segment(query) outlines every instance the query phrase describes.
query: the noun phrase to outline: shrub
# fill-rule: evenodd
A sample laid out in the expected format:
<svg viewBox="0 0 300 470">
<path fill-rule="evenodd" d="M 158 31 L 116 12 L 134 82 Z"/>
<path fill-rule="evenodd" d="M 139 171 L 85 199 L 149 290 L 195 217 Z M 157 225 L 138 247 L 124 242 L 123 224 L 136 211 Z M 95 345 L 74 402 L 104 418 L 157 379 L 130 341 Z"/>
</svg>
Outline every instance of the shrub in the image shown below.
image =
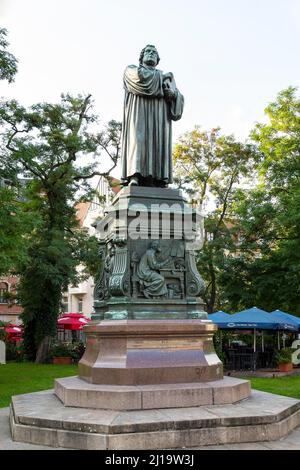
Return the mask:
<svg viewBox="0 0 300 470">
<path fill-rule="evenodd" d="M 8 336 L 4 328 L 5 327 L 0 325 L 0 340 L 6 342 L 7 340 L 7 336 Z"/>
<path fill-rule="evenodd" d="M 70 350 L 71 356 L 76 363 L 79 362 L 85 351 L 85 346 L 83 342 L 75 342 L 77 343 L 72 343 L 70 346 Z"/>
<path fill-rule="evenodd" d="M 52 346 L 50 350 L 50 354 L 49 359 L 51 359 L 54 357 L 70 357 L 75 361 L 73 362 L 78 362 L 81 358 L 85 350 L 85 346 L 83 342 L 67 343 L 59 342 L 55 342 Z"/>
<path fill-rule="evenodd" d="M 21 342 L 15 343 L 11 341 L 6 341 L 6 361 L 24 362 L 24 360 L 25 360 L 23 347 Z"/>
<path fill-rule="evenodd" d="M 71 357 L 71 353 L 69 345 L 64 343 L 54 343 L 51 348 L 50 351 L 50 357 Z"/>
<path fill-rule="evenodd" d="M 276 352 L 275 357 L 276 360 L 278 364 L 284 364 L 291 363 L 292 361 L 292 352 L 291 348 L 285 348 Z"/>
</svg>

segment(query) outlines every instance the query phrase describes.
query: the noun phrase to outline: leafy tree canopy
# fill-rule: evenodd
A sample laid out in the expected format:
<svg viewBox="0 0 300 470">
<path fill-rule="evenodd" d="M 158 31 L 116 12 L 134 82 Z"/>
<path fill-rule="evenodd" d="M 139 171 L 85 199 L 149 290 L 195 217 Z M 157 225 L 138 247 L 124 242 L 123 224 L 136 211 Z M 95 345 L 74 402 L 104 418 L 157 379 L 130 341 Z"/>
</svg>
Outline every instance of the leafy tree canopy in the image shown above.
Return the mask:
<svg viewBox="0 0 300 470">
<path fill-rule="evenodd" d="M 120 136 L 121 124 L 112 120 L 103 131 L 96 133 L 92 131 L 97 123 L 97 118 L 92 112 L 91 95 L 75 96 L 63 95 L 59 104 L 41 103 L 26 109 L 14 100 L 2 103 L 0 109 L 0 123 L 3 127 L 2 138 L 2 152 L 0 156 L 0 166 L 13 183 L 16 175 L 22 175 L 28 179 L 24 193 L 25 197 L 30 203 L 30 210 L 37 216 L 34 230 L 31 234 L 28 252 L 28 258 L 21 271 L 19 294 L 24 311 L 22 316 L 25 326 L 25 343 L 30 357 L 41 361 L 45 360 L 50 345 L 50 341 L 56 330 L 56 322 L 60 309 L 61 295 L 70 283 L 76 284 L 86 273 L 77 269 L 78 263 L 83 263 L 95 272 L 98 245 L 96 239 L 80 228 L 76 213 L 76 203 L 83 197 L 89 199 L 93 193 L 89 180 L 95 176 L 109 177 L 110 171 L 116 166 L 120 149 Z"/>
<path fill-rule="evenodd" d="M 236 200 L 234 210 L 236 219 L 242 238 L 239 257 L 228 260 L 227 270 L 223 272 L 222 280 L 230 306 L 234 309 L 247 306 L 258 305 L 268 310 L 279 308 L 290 312 L 300 314 L 300 289 L 299 285 L 300 267 L 300 102 L 296 88 L 289 87 L 278 94 L 277 99 L 266 108 L 268 122 L 264 124 L 257 124 L 251 135 L 263 157 L 258 166 L 259 179 L 258 184 L 251 191 L 240 191 Z"/>
<path fill-rule="evenodd" d="M 8 52 L 7 48 L 9 44 L 7 40 L 7 30 L 3 28 L 0 28 L 0 80 L 7 80 L 10 84 L 14 79 L 15 75 L 17 72 L 17 60 L 14 55 Z"/>
<path fill-rule="evenodd" d="M 235 226 L 230 222 L 234 198 L 239 185 L 252 175 L 255 161 L 260 158 L 253 145 L 243 144 L 235 140 L 233 136 L 225 136 L 220 133 L 220 129 L 214 129 L 209 132 L 197 128 L 181 137 L 174 150 L 175 170 L 175 179 L 179 184 L 190 196 L 191 200 L 205 207 L 205 237 L 203 249 L 198 256 L 198 267 L 206 282 L 206 289 L 204 297 L 209 314 L 219 305 L 219 280 L 220 273 L 223 268 L 228 250 L 235 250 L 234 235 Z"/>
</svg>

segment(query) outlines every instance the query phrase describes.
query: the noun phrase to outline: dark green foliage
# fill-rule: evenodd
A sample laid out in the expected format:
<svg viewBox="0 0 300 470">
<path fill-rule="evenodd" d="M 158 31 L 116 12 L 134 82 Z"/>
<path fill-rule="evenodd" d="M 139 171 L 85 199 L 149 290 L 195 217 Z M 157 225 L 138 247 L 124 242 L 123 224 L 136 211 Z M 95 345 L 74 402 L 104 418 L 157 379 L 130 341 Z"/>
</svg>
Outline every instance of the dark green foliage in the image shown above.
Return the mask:
<svg viewBox="0 0 300 470">
<path fill-rule="evenodd" d="M 268 120 L 267 124 L 258 124 L 252 134 L 253 145 L 244 145 L 234 141 L 232 137 L 220 137 L 216 128 L 209 133 L 202 132 L 197 128 L 183 137 L 175 149 L 176 173 L 177 179 L 195 201 L 206 203 L 208 193 L 217 208 L 206 211 L 205 228 L 208 235 L 198 259 L 199 270 L 203 275 L 207 284 L 205 296 L 208 312 L 218 309 L 233 312 L 256 305 L 268 311 L 279 309 L 300 315 L 300 111 L 300 99 L 296 96 L 296 88 L 289 88 L 279 93 L 276 101 L 268 106 L 266 110 Z"/>
<path fill-rule="evenodd" d="M 12 186 L 0 186 L 0 276 L 10 272 L 18 272 L 21 266 L 26 263 L 29 238 L 29 234 L 31 233 L 38 221 L 38 216 L 34 216 L 27 202 L 23 201 L 19 196 L 19 188 Z M 0 179 L 1 177 L 1 162 L 0 164 Z"/>
<path fill-rule="evenodd" d="M 203 296 L 207 306 L 208 314 L 220 307 L 226 308 L 220 299 L 221 288 L 219 278 L 226 264 L 227 253 L 236 249 L 236 233 L 234 225 L 231 221 L 232 209 L 235 194 L 238 189 L 238 184 L 252 174 L 255 161 L 258 157 L 253 146 L 240 143 L 231 136 L 224 136 L 220 135 L 219 129 L 214 129 L 210 132 L 205 132 L 196 127 L 193 131 L 184 135 L 176 146 L 174 151 L 175 169 L 175 179 L 179 184 L 190 196 L 192 201 L 205 209 L 209 201 L 213 200 L 215 208 L 207 211 L 205 219 L 205 235 L 204 246 L 198 256 L 198 268 L 206 283 L 206 290 Z"/>
<path fill-rule="evenodd" d="M 54 343 L 50 350 L 50 357 L 71 357 L 71 353 L 70 348 L 67 344 L 63 343 Z"/>
<path fill-rule="evenodd" d="M 24 358 L 25 359 L 23 346 L 21 342 L 17 342 L 17 343 L 10 341 L 6 341 L 6 361 L 11 362 L 9 361 L 18 362 L 24 362 Z"/>
<path fill-rule="evenodd" d="M 285 348 L 276 352 L 276 353 L 275 357 L 278 364 L 284 364 L 291 363 L 292 361 L 292 352 L 291 348 Z"/>
<path fill-rule="evenodd" d="M 71 357 L 76 364 L 81 358 L 84 353 L 85 349 L 85 346 L 83 342 L 79 341 L 76 342 L 70 343 L 68 343 L 56 342 L 52 344 L 49 355 L 50 358 L 57 357 Z"/>
<path fill-rule="evenodd" d="M 6 39 L 7 35 L 7 30 L 3 28 L 0 28 L 0 80 L 7 80 L 9 83 L 12 82 L 17 71 L 17 60 L 11 53 L 7 51 L 8 43 Z"/>
<path fill-rule="evenodd" d="M 62 293 L 70 283 L 75 284 L 89 274 L 97 273 L 98 248 L 96 239 L 80 228 L 76 215 L 75 203 L 82 199 L 89 200 L 94 194 L 88 182 L 93 176 L 102 175 L 108 178 L 111 170 L 116 166 L 120 150 L 120 123 L 111 120 L 104 130 L 93 134 L 88 126 L 95 125 L 97 118 L 92 113 L 91 96 L 72 96 L 65 93 L 58 104 L 40 103 L 27 109 L 14 100 L 0 102 L 1 147 L 0 158 L 0 275 L 12 271 L 21 275 L 18 296 L 24 309 L 22 319 L 25 327 L 24 338 L 24 347 L 27 359 L 40 361 L 45 360 L 53 337 L 56 332 L 56 321 L 60 310 Z M 17 70 L 17 59 L 7 51 L 6 30 L 0 28 L 0 79 L 12 81 Z M 98 161 L 105 154 L 108 158 L 99 172 Z M 82 262 L 86 269 L 78 272 L 77 267 Z M 27 179 L 26 184 L 21 183 L 20 177 Z"/>
<path fill-rule="evenodd" d="M 26 205 L 20 197 L 20 193 L 22 189 L 17 177 L 18 176 L 15 166 L 11 165 L 8 158 L 2 158 L 0 162 L 0 276 L 10 271 L 18 269 L 19 264 L 25 261 L 26 254 L 27 242 L 26 234 L 32 229 L 32 221 L 30 215 L 26 210 Z M 12 82 L 17 71 L 17 61 L 15 57 L 7 51 L 8 43 L 6 39 L 7 33 L 6 29 L 0 28 L 0 80 L 5 80 Z M 4 151 L 4 155 L 8 156 Z"/>
<path fill-rule="evenodd" d="M 238 257 L 227 259 L 226 266 L 222 273 L 221 280 L 229 307 L 234 310 L 256 305 L 267 310 L 279 309 L 300 315 L 300 285 L 299 281 L 300 271 L 300 101 L 293 87 L 279 93 L 276 101 L 267 107 L 266 112 L 269 120 L 267 124 L 258 124 L 252 135 L 262 156 L 258 166 L 259 182 L 254 189 L 246 191 L 240 190 L 234 204 L 235 223 L 242 237 Z"/>
<path fill-rule="evenodd" d="M 7 334 L 4 328 L 5 324 L 4 322 L 0 322 L 0 341 L 2 341 L 6 342 L 7 338 Z"/>
<path fill-rule="evenodd" d="M 84 353 L 86 348 L 83 342 L 74 342 L 76 343 L 72 343 L 70 348 L 71 356 L 72 357 L 74 362 L 77 363 L 79 362 Z"/>
<path fill-rule="evenodd" d="M 84 353 L 85 349 L 85 346 L 83 342 L 77 341 L 79 342 L 69 343 L 56 342 L 52 344 L 49 355 L 50 359 L 54 357 L 71 357 L 76 364 L 81 358 Z"/>
<path fill-rule="evenodd" d="M 20 269 L 21 276 L 18 293 L 23 309 L 22 319 L 25 327 L 24 347 L 28 358 L 40 361 L 46 360 L 51 342 L 56 332 L 56 323 L 60 310 L 62 293 L 70 283 L 74 285 L 90 273 L 95 273 L 98 250 L 96 239 L 80 228 L 76 213 L 75 204 L 84 196 L 87 200 L 93 193 L 88 182 L 91 177 L 98 175 L 107 175 L 116 166 L 119 155 L 120 139 L 120 125 L 114 121 L 110 122 L 105 130 L 96 135 L 89 131 L 89 125 L 96 123 L 96 118 L 91 112 L 91 96 L 62 95 L 61 103 L 57 104 L 44 103 L 33 106 L 28 110 L 13 101 L 3 103 L 0 109 L 0 122 L 3 126 L 2 143 L 2 153 L 0 157 L 0 164 L 12 173 L 16 172 L 30 178 L 24 193 L 29 205 L 29 211 L 35 215 L 35 225 L 28 242 L 27 258 Z M 110 160 L 100 173 L 95 157 L 99 157 L 104 149 Z M 77 271 L 77 266 L 81 263 L 86 266 L 86 270 Z"/>
</svg>

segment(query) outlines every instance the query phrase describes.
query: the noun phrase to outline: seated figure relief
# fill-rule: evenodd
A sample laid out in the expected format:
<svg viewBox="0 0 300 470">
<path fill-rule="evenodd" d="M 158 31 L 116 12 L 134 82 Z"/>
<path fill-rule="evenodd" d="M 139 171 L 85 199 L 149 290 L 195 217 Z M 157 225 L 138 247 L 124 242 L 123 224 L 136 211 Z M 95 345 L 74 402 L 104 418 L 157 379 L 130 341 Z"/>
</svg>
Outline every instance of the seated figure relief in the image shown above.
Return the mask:
<svg viewBox="0 0 300 470">
<path fill-rule="evenodd" d="M 158 257 L 161 251 L 158 241 L 153 241 L 150 245 L 149 249 L 143 254 L 138 265 L 137 270 L 137 275 L 140 281 L 143 293 L 146 298 L 159 297 L 166 297 L 168 293 L 166 284 L 164 276 L 163 276 L 156 271 L 166 266 L 170 260 L 169 256 L 165 261 L 159 261 Z"/>
<path fill-rule="evenodd" d="M 136 267 L 135 273 L 136 277 L 139 281 L 140 289 L 140 293 L 147 298 L 160 298 L 181 297 L 184 292 L 184 259 L 182 258 L 175 257 L 171 249 L 171 253 L 163 260 L 161 260 L 161 255 L 162 249 L 159 241 L 156 240 L 151 242 L 149 247 L 146 252 L 142 255 Z M 176 277 L 179 281 L 179 285 L 176 284 Z M 172 280 L 166 279 L 166 276 Z"/>
</svg>

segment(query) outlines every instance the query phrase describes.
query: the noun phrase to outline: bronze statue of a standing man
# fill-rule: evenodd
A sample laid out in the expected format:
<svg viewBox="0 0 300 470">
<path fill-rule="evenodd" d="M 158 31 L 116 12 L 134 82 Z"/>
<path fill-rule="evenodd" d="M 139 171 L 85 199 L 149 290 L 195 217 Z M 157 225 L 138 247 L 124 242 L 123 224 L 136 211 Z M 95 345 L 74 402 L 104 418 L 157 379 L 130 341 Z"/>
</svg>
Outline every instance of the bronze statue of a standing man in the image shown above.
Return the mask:
<svg viewBox="0 0 300 470">
<path fill-rule="evenodd" d="M 171 122 L 181 119 L 184 103 L 184 98 L 178 90 L 172 73 L 163 74 L 161 70 L 156 69 L 160 59 L 155 46 L 147 45 L 140 54 L 139 66 L 130 65 L 125 69 L 124 78 L 125 97 L 122 136 L 122 184 L 165 187 L 172 182 L 172 143 Z"/>
</svg>

